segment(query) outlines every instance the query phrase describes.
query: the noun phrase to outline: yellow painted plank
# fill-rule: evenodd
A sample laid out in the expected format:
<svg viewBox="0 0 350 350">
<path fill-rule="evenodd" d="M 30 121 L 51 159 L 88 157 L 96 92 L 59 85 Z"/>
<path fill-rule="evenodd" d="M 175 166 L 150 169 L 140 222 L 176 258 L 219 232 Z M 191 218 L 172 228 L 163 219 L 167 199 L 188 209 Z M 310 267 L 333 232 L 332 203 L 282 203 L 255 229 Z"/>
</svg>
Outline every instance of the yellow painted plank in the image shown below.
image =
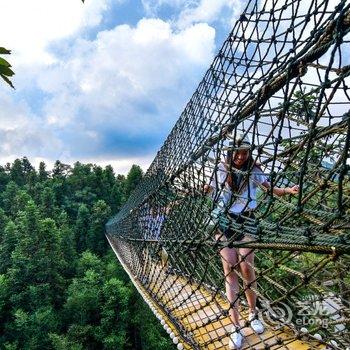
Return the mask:
<svg viewBox="0 0 350 350">
<path fill-rule="evenodd" d="M 188 333 L 200 349 L 217 350 L 228 349 L 229 334 L 231 326 L 231 322 L 229 317 L 222 314 L 222 310 L 228 310 L 229 306 L 228 302 L 218 294 L 213 297 L 211 293 L 205 288 L 192 283 L 182 276 L 168 275 L 163 271 L 162 267 L 152 263 L 149 268 L 153 272 L 149 275 L 151 280 L 145 280 L 140 283 L 134 275 L 129 272 L 127 266 L 124 266 L 128 273 L 134 284 L 142 288 L 144 294 L 149 296 L 156 295 L 157 301 L 154 305 L 162 315 L 173 332 L 181 337 L 177 328 L 176 323 L 181 325 L 184 330 Z M 268 327 L 263 334 L 259 335 L 256 334 L 248 327 L 241 329 L 245 335 L 245 341 L 241 350 L 302 350 L 325 349 L 325 346 L 316 342 L 311 344 L 299 340 L 295 340 L 292 332 L 285 328 L 275 329 Z M 247 316 L 246 312 L 241 312 L 242 316 L 242 324 Z M 185 349 L 191 349 L 190 344 L 183 343 Z M 171 320 L 168 315 L 169 311 L 173 320 Z M 114 250 L 117 255 L 119 260 L 121 260 L 115 249 Z M 166 311 L 162 308 L 166 306 Z"/>
<path fill-rule="evenodd" d="M 201 349 L 227 349 L 228 337 L 231 326 L 230 318 L 221 316 L 221 310 L 228 310 L 229 306 L 228 302 L 218 295 L 214 298 L 206 289 L 197 285 L 191 284 L 183 277 L 172 275 L 164 276 L 166 275 L 159 270 L 159 278 L 150 285 L 150 292 L 158 291 L 159 295 L 163 295 L 161 300 L 171 312 L 172 316 L 189 332 Z M 291 340 L 291 333 L 284 330 L 274 330 L 268 327 L 263 334 L 259 335 L 255 334 L 248 326 L 241 331 L 245 334 L 245 341 L 243 345 L 243 349 L 253 349 L 257 350 L 269 348 L 269 349 L 294 350 L 308 350 L 314 348 L 322 349 L 322 347 L 315 345 L 305 343 L 299 340 Z M 242 311 L 242 315 L 246 317 L 246 313 Z M 242 324 L 244 320 L 242 317 Z"/>
</svg>

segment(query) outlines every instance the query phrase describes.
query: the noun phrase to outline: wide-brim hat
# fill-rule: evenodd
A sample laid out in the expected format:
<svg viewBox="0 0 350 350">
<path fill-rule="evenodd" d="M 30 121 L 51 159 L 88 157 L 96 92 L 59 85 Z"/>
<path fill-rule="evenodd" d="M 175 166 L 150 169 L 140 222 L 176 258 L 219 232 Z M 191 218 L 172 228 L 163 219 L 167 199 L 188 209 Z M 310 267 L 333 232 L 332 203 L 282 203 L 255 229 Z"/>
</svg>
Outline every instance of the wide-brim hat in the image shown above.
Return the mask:
<svg viewBox="0 0 350 350">
<path fill-rule="evenodd" d="M 232 150 L 230 151 L 236 150 L 247 149 L 251 149 L 252 146 L 249 138 L 247 134 L 239 133 L 237 132 L 236 134 L 232 133 L 233 134 L 228 135 L 229 143 L 227 150 Z"/>
</svg>

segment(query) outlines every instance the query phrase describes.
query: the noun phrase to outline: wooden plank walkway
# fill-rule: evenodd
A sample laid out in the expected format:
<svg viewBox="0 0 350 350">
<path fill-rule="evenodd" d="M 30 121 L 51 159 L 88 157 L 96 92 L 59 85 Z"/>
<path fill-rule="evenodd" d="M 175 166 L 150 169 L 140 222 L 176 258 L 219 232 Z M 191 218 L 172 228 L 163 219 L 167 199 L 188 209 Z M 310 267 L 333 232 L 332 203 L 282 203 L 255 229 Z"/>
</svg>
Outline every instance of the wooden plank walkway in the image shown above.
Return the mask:
<svg viewBox="0 0 350 350">
<path fill-rule="evenodd" d="M 152 300 L 152 304 L 178 338 L 183 340 L 184 349 L 197 349 L 220 350 L 228 349 L 229 333 L 232 325 L 228 316 L 229 303 L 220 293 L 215 294 L 207 288 L 192 282 L 187 278 L 179 275 L 166 273 L 164 267 L 149 260 L 146 266 L 142 266 L 142 272 L 147 271 L 148 276 L 140 279 L 129 268 L 118 252 L 119 243 L 107 236 L 108 240 L 118 258 L 134 284 L 144 298 Z M 245 339 L 242 350 L 326 350 L 325 345 L 315 342 L 310 343 L 302 340 L 295 340 L 295 336 L 291 330 L 285 326 L 273 327 L 265 324 L 266 328 L 264 333 L 260 335 L 255 334 L 249 326 L 242 329 Z M 242 326 L 247 318 L 247 313 L 242 307 L 240 311 Z M 191 342 L 197 346 L 191 346 Z"/>
<path fill-rule="evenodd" d="M 219 294 L 214 297 L 206 288 L 190 283 L 188 279 L 184 277 L 165 273 L 161 267 L 154 265 L 150 274 L 152 280 L 145 284 L 146 289 L 153 295 L 160 296 L 157 303 L 166 307 L 174 319 L 183 326 L 200 349 L 217 350 L 228 349 L 228 335 L 232 325 L 230 319 L 225 314 L 229 308 L 228 302 Z M 244 350 L 252 349 L 257 350 L 264 350 L 268 349 L 275 350 L 279 349 L 284 350 L 298 350 L 323 349 L 326 347 L 321 344 L 312 344 L 306 343 L 300 340 L 294 340 L 294 334 L 284 326 L 283 328 L 279 328 L 267 327 L 264 333 L 260 335 L 254 333 L 250 327 L 246 327 L 241 330 L 245 336 L 245 341 L 242 348 Z M 242 310 L 242 325 L 247 318 L 247 313 Z"/>
</svg>

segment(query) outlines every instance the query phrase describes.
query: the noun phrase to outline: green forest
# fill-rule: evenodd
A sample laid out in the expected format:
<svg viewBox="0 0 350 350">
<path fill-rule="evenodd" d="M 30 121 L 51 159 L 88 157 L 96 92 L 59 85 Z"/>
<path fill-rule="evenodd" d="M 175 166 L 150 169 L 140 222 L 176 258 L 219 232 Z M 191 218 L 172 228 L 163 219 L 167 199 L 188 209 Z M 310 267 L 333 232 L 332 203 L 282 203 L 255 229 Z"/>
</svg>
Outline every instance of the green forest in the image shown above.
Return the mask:
<svg viewBox="0 0 350 350">
<path fill-rule="evenodd" d="M 76 163 L 72 167 L 57 161 L 50 172 L 43 161 L 36 170 L 26 157 L 0 167 L 0 334 L 0 349 L 53 349 L 57 350 L 104 349 L 174 349 L 170 339 L 139 295 L 109 247 L 105 237 L 105 222 L 118 211 L 142 177 L 142 169 L 133 164 L 127 176 L 116 175 L 111 166 L 101 167 L 96 165 Z"/>
</svg>

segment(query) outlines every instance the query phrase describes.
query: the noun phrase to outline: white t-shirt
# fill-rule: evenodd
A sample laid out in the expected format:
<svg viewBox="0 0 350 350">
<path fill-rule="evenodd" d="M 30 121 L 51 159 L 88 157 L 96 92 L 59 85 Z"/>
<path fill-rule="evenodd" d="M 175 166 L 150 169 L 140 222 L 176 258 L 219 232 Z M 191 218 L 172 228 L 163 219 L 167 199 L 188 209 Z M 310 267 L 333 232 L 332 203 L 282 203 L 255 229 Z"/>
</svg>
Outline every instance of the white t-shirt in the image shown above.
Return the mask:
<svg viewBox="0 0 350 350">
<path fill-rule="evenodd" d="M 232 204 L 229 209 L 229 213 L 240 213 L 247 210 L 253 210 L 257 207 L 256 194 L 258 186 L 269 180 L 266 175 L 255 165 L 249 175 L 249 181 L 245 181 L 245 175 L 242 180 L 246 183 L 239 193 L 233 193 L 227 181 L 228 172 L 227 167 L 224 163 L 220 162 L 218 165 L 216 176 L 214 175 L 210 185 L 214 189 L 213 198 L 218 199 L 217 206 L 223 209 L 230 203 L 232 195 Z"/>
</svg>

